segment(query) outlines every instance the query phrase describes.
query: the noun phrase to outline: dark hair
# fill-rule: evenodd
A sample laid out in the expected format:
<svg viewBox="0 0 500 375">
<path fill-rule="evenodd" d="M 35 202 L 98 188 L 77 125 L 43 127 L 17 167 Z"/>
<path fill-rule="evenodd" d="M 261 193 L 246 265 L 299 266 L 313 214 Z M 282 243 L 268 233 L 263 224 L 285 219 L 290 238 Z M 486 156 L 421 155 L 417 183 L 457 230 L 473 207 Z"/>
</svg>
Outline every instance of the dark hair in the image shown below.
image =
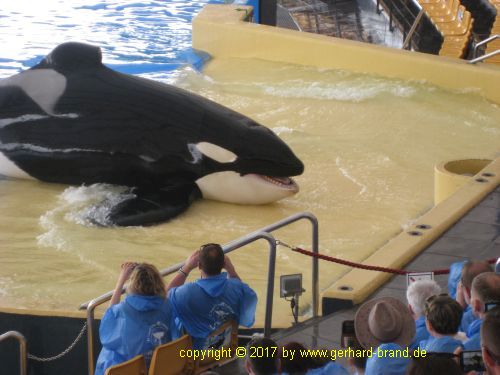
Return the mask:
<svg viewBox="0 0 500 375">
<path fill-rule="evenodd" d="M 360 350 L 364 350 L 364 349 L 359 342 L 355 336 L 347 336 L 346 339 L 346 347 L 349 348 L 353 349 L 355 351 Z M 366 367 L 366 364 L 368 357 L 364 355 L 358 356 L 357 357 L 356 355 L 351 357 L 352 362 L 357 369 L 363 369 L 363 371 Z"/>
<path fill-rule="evenodd" d="M 204 271 L 206 275 L 210 276 L 214 276 L 220 274 L 222 269 L 224 265 L 224 253 L 221 246 L 218 244 L 211 243 L 200 246 L 199 263 L 200 268 Z"/>
<path fill-rule="evenodd" d="M 437 296 L 432 296 L 427 299 L 425 306 L 425 317 L 437 333 L 448 335 L 457 333 L 461 322 L 463 311 L 461 306 L 453 299 L 448 295 L 442 294 Z"/>
<path fill-rule="evenodd" d="M 406 375 L 440 375 L 444 374 L 449 375 L 464 375 L 460 367 L 454 358 L 453 353 L 427 353 L 426 357 L 412 358 L 412 359 L 407 371 Z"/>
<path fill-rule="evenodd" d="M 248 344 L 247 347 L 246 359 L 250 364 L 254 373 L 257 375 L 269 375 L 278 373 L 279 367 L 279 354 L 277 350 L 278 345 L 273 339 L 262 337 L 252 339 Z M 262 353 L 258 353 L 256 350 L 250 348 L 268 348 L 268 350 Z"/>
<path fill-rule="evenodd" d="M 488 262 L 484 261 L 471 261 L 466 262 L 462 268 L 461 279 L 463 286 L 470 290 L 472 285 L 473 279 L 480 274 L 486 272 L 492 272 L 493 270 L 492 266 Z"/>
</svg>

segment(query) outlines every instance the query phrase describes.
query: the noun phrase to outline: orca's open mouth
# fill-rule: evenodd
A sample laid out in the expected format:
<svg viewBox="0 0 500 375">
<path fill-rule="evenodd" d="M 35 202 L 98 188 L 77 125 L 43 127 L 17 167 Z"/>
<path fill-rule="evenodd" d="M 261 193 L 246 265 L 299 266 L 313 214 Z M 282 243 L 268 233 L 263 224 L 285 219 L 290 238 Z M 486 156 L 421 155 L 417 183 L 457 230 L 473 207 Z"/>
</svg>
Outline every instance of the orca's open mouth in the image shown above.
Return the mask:
<svg viewBox="0 0 500 375">
<path fill-rule="evenodd" d="M 264 175 L 256 174 L 251 174 L 251 175 L 256 177 L 266 182 L 266 183 L 270 183 L 275 185 L 283 189 L 298 191 L 299 189 L 298 185 L 297 184 L 292 178 L 288 177 L 276 177 Z"/>
</svg>

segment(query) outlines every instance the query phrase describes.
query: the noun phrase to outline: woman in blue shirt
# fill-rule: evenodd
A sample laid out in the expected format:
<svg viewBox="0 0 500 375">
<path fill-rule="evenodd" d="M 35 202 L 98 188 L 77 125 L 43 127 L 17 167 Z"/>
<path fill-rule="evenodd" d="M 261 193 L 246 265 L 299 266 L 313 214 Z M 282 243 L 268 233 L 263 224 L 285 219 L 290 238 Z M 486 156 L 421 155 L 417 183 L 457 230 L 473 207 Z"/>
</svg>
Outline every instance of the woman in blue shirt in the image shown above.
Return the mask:
<svg viewBox="0 0 500 375">
<path fill-rule="evenodd" d="M 140 354 L 144 354 L 147 363 L 149 364 L 153 350 L 157 346 L 168 342 L 177 337 L 170 304 L 166 297 L 165 285 L 161 276 L 155 266 L 145 263 L 140 264 L 128 262 L 123 264 L 109 307 L 102 319 L 99 332 L 102 345 L 102 349 L 97 362 L 95 375 L 103 375 L 108 367 L 124 362 Z M 124 284 L 130 278 L 127 288 L 127 296 L 124 301 L 119 302 Z"/>
</svg>

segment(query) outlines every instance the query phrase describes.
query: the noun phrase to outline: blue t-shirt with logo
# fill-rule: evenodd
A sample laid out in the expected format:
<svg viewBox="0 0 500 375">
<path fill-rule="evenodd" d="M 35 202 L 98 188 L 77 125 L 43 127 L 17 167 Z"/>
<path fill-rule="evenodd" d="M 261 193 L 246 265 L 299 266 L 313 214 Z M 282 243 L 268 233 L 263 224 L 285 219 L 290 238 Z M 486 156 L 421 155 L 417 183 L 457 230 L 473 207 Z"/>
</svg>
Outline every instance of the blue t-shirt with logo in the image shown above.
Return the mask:
<svg viewBox="0 0 500 375">
<path fill-rule="evenodd" d="M 202 349 L 207 347 L 206 339 L 209 334 L 228 320 L 234 320 L 240 325 L 248 327 L 254 324 L 257 299 L 255 292 L 246 284 L 235 278 L 228 278 L 227 272 L 221 274 L 200 279 L 192 283 L 173 288 L 169 292 L 168 297 L 172 304 L 174 315 L 179 328 L 184 329 L 193 337 L 193 349 Z"/>
<path fill-rule="evenodd" d="M 97 361 L 95 375 L 103 375 L 108 367 L 127 361 L 143 353 L 148 364 L 155 347 L 171 341 L 173 337 L 179 336 L 174 322 L 171 305 L 167 299 L 157 296 L 128 295 L 123 302 L 109 307 L 102 318 L 99 331 L 102 349 Z"/>
</svg>

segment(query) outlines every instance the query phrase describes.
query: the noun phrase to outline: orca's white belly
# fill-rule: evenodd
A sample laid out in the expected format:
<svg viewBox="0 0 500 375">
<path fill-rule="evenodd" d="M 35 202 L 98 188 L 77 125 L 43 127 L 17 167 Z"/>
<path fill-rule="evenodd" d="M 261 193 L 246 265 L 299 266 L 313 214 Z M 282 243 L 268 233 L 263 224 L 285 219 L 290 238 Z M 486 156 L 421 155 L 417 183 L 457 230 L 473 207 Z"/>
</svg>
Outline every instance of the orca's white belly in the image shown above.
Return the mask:
<svg viewBox="0 0 500 375">
<path fill-rule="evenodd" d="M 23 179 L 31 179 L 33 180 L 34 178 L 28 174 L 18 167 L 15 163 L 10 160 L 1 152 L 0 153 L 0 174 L 10 177 L 18 178 Z"/>
</svg>

